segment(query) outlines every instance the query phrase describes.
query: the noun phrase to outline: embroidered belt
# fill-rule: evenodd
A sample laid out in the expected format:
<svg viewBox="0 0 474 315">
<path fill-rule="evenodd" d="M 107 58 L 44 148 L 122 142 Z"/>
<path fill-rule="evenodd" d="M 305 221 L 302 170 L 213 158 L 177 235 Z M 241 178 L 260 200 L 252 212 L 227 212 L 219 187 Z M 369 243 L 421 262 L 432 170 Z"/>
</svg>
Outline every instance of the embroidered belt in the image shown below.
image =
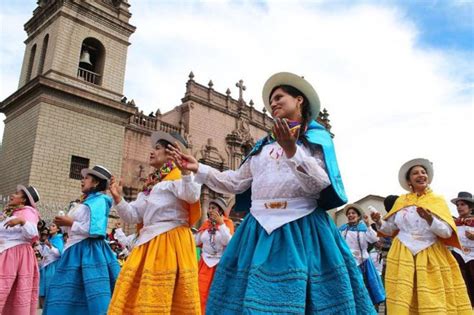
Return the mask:
<svg viewBox="0 0 474 315">
<path fill-rule="evenodd" d="M 283 201 L 279 202 L 265 202 L 264 205 L 266 209 L 286 209 L 288 204 L 288 202 L 286 201 Z"/>
</svg>

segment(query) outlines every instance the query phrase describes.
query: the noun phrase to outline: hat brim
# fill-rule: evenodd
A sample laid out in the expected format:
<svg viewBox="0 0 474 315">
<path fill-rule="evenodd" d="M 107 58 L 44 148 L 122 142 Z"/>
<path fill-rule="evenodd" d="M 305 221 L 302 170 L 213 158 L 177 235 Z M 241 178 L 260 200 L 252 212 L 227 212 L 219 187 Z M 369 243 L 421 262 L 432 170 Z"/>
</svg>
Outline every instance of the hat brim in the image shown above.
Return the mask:
<svg viewBox="0 0 474 315">
<path fill-rule="evenodd" d="M 474 198 L 453 198 L 455 199 L 451 199 L 451 202 L 456 205 L 457 201 L 461 201 L 460 200 L 472 203 L 474 204 Z"/>
<path fill-rule="evenodd" d="M 95 176 L 102 180 L 106 180 L 107 182 L 107 186 L 109 185 L 110 181 L 111 180 L 104 175 L 92 169 L 82 169 L 81 172 L 82 177 L 86 177 L 86 175 L 90 174 Z"/>
<path fill-rule="evenodd" d="M 359 214 L 362 217 L 365 213 L 361 206 L 357 204 L 353 203 L 351 204 L 347 204 L 344 208 L 343 210 L 345 214 L 349 209 L 355 209 Z"/>
<path fill-rule="evenodd" d="M 23 191 L 26 195 L 29 201 L 31 206 L 35 208 L 36 208 L 36 202 L 35 202 L 33 197 L 28 190 L 24 185 L 17 185 L 17 191 Z M 38 197 L 39 199 L 39 194 L 37 190 L 33 187 Z"/>
<path fill-rule="evenodd" d="M 411 192 L 411 189 L 406 179 L 406 175 L 409 170 L 413 167 L 416 166 L 420 166 L 424 167 L 427 173 L 428 179 L 428 184 L 431 184 L 434 174 L 434 170 L 432 164 L 429 160 L 422 158 L 418 158 L 409 161 L 402 165 L 402 166 L 399 171 L 399 182 L 402 188 L 406 190 Z"/>
<path fill-rule="evenodd" d="M 320 101 L 317 93 L 311 84 L 303 78 L 299 76 L 292 73 L 286 72 L 281 72 L 273 75 L 268 79 L 264 85 L 262 92 L 262 96 L 265 107 L 269 113 L 272 113 L 272 109 L 270 105 L 270 94 L 274 87 L 281 85 L 288 85 L 293 87 L 301 91 L 308 100 L 310 104 L 311 113 L 310 120 L 314 120 L 318 117 L 320 110 Z"/>
<path fill-rule="evenodd" d="M 151 147 L 155 149 L 156 143 L 160 140 L 164 140 L 170 143 L 174 146 L 175 146 L 177 142 L 179 148 L 183 153 L 187 154 L 189 152 L 188 151 L 184 144 L 180 141 L 168 133 L 161 131 L 156 131 L 151 134 Z"/>
</svg>

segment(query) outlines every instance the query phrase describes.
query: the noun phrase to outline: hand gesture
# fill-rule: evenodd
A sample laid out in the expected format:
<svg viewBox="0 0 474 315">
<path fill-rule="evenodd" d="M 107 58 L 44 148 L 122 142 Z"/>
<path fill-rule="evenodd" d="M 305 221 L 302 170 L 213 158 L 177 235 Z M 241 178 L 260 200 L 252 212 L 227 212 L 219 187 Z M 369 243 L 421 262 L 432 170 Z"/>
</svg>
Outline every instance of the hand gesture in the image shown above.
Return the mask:
<svg viewBox="0 0 474 315">
<path fill-rule="evenodd" d="M 196 173 L 199 165 L 197 160 L 191 155 L 182 153 L 177 144 L 173 145 L 175 146 L 170 145 L 166 148 L 166 152 L 176 165 L 181 171 L 183 175 L 188 175 L 190 171 Z"/>
<path fill-rule="evenodd" d="M 15 217 L 15 218 L 12 219 L 6 222 L 4 225 L 5 228 L 12 227 L 19 225 L 23 226 L 26 222 L 24 219 Z"/>
<path fill-rule="evenodd" d="M 123 189 L 121 180 L 117 182 L 115 176 L 112 176 L 109 185 L 109 190 L 116 204 L 120 203 L 120 202 L 122 198 L 122 193 Z"/>
<path fill-rule="evenodd" d="M 474 240 L 474 233 L 470 231 L 466 230 L 465 232 L 465 236 L 470 240 Z"/>
<path fill-rule="evenodd" d="M 381 214 L 378 212 L 372 212 L 370 215 L 372 220 L 376 223 L 379 223 L 381 219 Z"/>
<path fill-rule="evenodd" d="M 224 223 L 223 217 L 216 211 L 214 210 L 215 211 L 210 211 L 210 218 L 211 220 L 216 222 L 218 226 Z"/>
<path fill-rule="evenodd" d="M 366 225 L 367 226 L 369 226 L 370 225 L 369 216 L 366 214 L 363 215 L 363 220 Z"/>
<path fill-rule="evenodd" d="M 433 220 L 433 217 L 431 213 L 428 209 L 425 209 L 421 207 L 417 207 L 417 212 L 420 217 L 427 221 L 427 222 L 430 226 Z"/>
<path fill-rule="evenodd" d="M 72 226 L 74 221 L 72 220 L 74 219 L 68 216 L 56 216 L 53 221 L 53 223 L 59 226 Z"/>
<path fill-rule="evenodd" d="M 296 142 L 299 136 L 300 128 L 294 134 L 291 132 L 286 120 L 287 119 L 274 118 L 275 123 L 273 127 L 273 132 L 278 143 L 282 148 L 286 154 L 287 158 L 293 157 L 296 152 Z"/>
<path fill-rule="evenodd" d="M 47 238 L 44 242 L 44 244 L 48 246 L 50 249 L 52 246 L 48 239 Z"/>
</svg>

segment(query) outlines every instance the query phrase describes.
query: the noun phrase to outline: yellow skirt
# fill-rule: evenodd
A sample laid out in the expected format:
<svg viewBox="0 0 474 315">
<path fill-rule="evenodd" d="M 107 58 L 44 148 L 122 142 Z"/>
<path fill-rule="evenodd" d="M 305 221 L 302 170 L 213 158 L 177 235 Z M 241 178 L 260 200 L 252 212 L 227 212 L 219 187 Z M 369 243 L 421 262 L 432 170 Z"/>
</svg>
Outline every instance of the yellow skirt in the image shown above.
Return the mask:
<svg viewBox="0 0 474 315">
<path fill-rule="evenodd" d="M 186 227 L 179 227 L 153 238 L 150 242 L 134 248 L 122 268 L 115 286 L 108 314 L 201 314 L 198 284 L 198 273 L 195 244 L 190 229 Z"/>
<path fill-rule="evenodd" d="M 385 280 L 387 313 L 396 315 L 421 314 L 439 315 L 454 314 L 473 314 L 465 285 L 458 265 L 455 259 L 446 247 L 439 241 L 414 256 L 399 240 L 395 238 L 388 254 Z"/>
</svg>

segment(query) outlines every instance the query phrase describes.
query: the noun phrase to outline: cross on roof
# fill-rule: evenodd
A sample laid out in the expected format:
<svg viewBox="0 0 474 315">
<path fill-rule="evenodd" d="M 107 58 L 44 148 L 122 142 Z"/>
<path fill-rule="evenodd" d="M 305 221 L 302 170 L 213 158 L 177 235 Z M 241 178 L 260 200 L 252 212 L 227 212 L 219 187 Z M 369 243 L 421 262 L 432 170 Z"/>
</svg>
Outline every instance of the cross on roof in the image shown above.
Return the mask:
<svg viewBox="0 0 474 315">
<path fill-rule="evenodd" d="M 246 88 L 243 84 L 243 80 L 239 80 L 239 81 L 240 82 L 236 83 L 236 87 L 240 88 L 239 89 L 239 100 L 243 100 L 243 92 L 244 90 L 245 92 Z"/>
</svg>

